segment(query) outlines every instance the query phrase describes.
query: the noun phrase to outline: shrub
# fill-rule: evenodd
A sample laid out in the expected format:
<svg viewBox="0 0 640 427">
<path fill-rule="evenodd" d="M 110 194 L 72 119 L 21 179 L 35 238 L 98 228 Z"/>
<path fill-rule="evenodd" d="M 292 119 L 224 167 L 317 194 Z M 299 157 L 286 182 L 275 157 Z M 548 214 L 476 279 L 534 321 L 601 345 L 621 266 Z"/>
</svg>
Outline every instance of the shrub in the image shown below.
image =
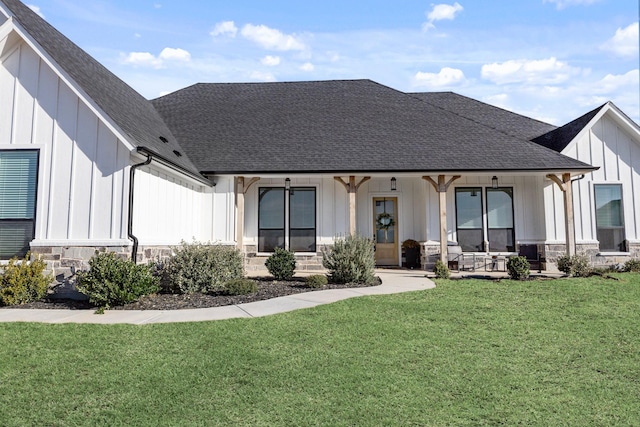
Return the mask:
<svg viewBox="0 0 640 427">
<path fill-rule="evenodd" d="M 629 260 L 625 262 L 624 267 L 624 271 L 629 272 L 640 272 L 640 259 L 636 258 Z"/>
<path fill-rule="evenodd" d="M 506 265 L 509 275 L 512 280 L 524 280 L 528 278 L 530 274 L 530 265 L 525 256 L 517 256 L 513 257 L 510 257 Z"/>
<path fill-rule="evenodd" d="M 571 276 L 578 277 L 588 277 L 592 270 L 587 256 L 583 254 L 577 254 L 570 257 L 568 255 L 564 255 L 557 258 L 556 263 L 559 270 Z"/>
<path fill-rule="evenodd" d="M 231 246 L 211 245 L 195 242 L 190 244 L 183 242 L 181 246 L 174 249 L 175 255 L 167 260 L 163 268 L 163 278 L 166 290 L 181 293 L 190 293 L 199 292 L 206 293 L 224 290 L 224 283 L 236 279 L 244 278 L 244 260 L 239 250 Z"/>
<path fill-rule="evenodd" d="M 323 249 L 323 266 L 329 270 L 329 280 L 335 283 L 353 283 L 371 285 L 376 283 L 374 272 L 375 265 L 374 250 L 374 244 L 372 240 L 356 235 L 350 235 L 345 238 L 336 240 L 334 246 L 329 249 Z"/>
<path fill-rule="evenodd" d="M 296 264 L 294 253 L 288 250 L 279 248 L 275 248 L 275 252 L 266 260 L 265 265 L 271 275 L 277 280 L 290 280 L 294 275 Z"/>
<path fill-rule="evenodd" d="M 148 295 L 156 292 L 160 289 L 159 284 L 159 279 L 152 274 L 152 267 L 148 265 L 137 265 L 133 261 L 116 257 L 114 252 L 97 253 L 89 261 L 90 270 L 78 272 L 76 285 L 78 290 L 87 296 L 92 304 L 101 307 L 108 307 L 116 305 L 122 305 L 134 302 L 144 295 Z"/>
<path fill-rule="evenodd" d="M 41 299 L 46 295 L 49 285 L 54 278 L 50 275 L 45 276 L 43 273 L 46 267 L 46 263 L 39 258 L 29 262 L 30 253 L 27 253 L 24 259 L 12 258 L 7 265 L 3 267 L 4 272 L 0 279 L 0 303 L 3 305 L 18 305 L 23 304 Z"/>
<path fill-rule="evenodd" d="M 306 281 L 306 286 L 310 288 L 321 288 L 327 285 L 328 284 L 328 280 L 326 276 L 319 274 L 315 274 L 317 275 L 312 275 L 307 277 L 305 283 Z"/>
<path fill-rule="evenodd" d="M 229 295 L 245 295 L 257 292 L 258 288 L 256 281 L 245 278 L 240 279 L 236 279 L 228 281 L 224 283 L 224 292 Z"/>
<path fill-rule="evenodd" d="M 434 268 L 435 277 L 439 279 L 448 279 L 450 276 L 450 271 L 447 265 L 443 263 L 440 259 L 436 261 Z"/>
</svg>

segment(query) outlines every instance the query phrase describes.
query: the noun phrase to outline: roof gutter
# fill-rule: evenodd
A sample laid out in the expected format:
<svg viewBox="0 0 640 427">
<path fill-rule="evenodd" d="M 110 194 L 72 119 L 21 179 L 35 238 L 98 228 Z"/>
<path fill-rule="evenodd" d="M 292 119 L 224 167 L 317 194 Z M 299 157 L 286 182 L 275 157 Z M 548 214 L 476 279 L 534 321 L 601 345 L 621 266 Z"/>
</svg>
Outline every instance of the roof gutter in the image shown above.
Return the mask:
<svg viewBox="0 0 640 427">
<path fill-rule="evenodd" d="M 137 251 L 139 243 L 138 239 L 133 233 L 133 219 L 134 189 L 134 185 L 135 171 L 139 168 L 148 165 L 152 162 L 153 158 L 151 154 L 147 153 L 147 159 L 143 162 L 135 164 L 130 167 L 129 188 L 128 222 L 127 234 L 129 239 L 133 240 L 133 245 L 131 257 L 132 260 L 135 264 L 137 261 Z"/>
<path fill-rule="evenodd" d="M 187 170 L 168 159 L 151 150 L 143 146 L 139 146 L 141 147 L 137 147 L 136 152 L 148 156 L 152 156 L 154 161 L 156 161 L 171 169 L 180 173 L 186 175 L 195 180 L 209 187 L 215 186 L 210 180 L 199 174 L 196 174 Z"/>
</svg>

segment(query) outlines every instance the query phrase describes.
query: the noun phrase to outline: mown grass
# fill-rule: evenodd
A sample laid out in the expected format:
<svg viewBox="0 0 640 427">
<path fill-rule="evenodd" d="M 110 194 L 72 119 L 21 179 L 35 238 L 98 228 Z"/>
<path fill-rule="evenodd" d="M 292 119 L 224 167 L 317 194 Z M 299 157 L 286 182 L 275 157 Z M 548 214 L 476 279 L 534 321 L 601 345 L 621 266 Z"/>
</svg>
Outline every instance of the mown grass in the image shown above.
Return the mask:
<svg viewBox="0 0 640 427">
<path fill-rule="evenodd" d="M 199 323 L 135 326 L 0 324 L 0 426 L 44 425 L 61 426 L 84 425 L 371 425 L 573 425 L 577 426 L 640 425 L 640 274 L 622 274 L 619 281 L 599 278 L 521 282 L 461 281 L 439 281 L 437 289 L 390 296 L 365 297 L 271 317 Z"/>
</svg>

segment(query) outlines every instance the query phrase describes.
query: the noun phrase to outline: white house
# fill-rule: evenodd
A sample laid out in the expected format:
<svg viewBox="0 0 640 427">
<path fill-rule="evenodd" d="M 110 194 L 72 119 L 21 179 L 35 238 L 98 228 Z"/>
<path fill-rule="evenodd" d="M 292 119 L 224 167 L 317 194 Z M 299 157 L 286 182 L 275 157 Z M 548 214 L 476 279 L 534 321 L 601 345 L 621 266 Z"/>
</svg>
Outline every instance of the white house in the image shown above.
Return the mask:
<svg viewBox="0 0 640 427">
<path fill-rule="evenodd" d="M 588 252 L 596 262 L 609 263 L 640 254 L 640 128 L 611 102 L 560 128 L 451 93 L 403 93 L 368 80 L 280 83 L 228 84 L 197 84 L 149 102 L 17 0 L 0 0 L 0 259 L 31 252 L 43 255 L 60 281 L 87 262 L 97 248 L 132 254 L 138 262 L 170 254 L 170 246 L 194 239 L 238 246 L 247 256 L 247 268 L 259 268 L 275 246 L 288 247 L 297 253 L 301 268 L 320 268 L 321 247 L 331 244 L 337 236 L 355 232 L 377 238 L 376 261 L 381 265 L 401 265 L 401 242 L 409 238 L 421 242 L 422 265 L 428 268 L 447 253 L 447 241 L 456 241 L 466 252 L 487 255 L 518 253 L 520 245 L 535 245 L 550 261 L 562 253 Z"/>
</svg>

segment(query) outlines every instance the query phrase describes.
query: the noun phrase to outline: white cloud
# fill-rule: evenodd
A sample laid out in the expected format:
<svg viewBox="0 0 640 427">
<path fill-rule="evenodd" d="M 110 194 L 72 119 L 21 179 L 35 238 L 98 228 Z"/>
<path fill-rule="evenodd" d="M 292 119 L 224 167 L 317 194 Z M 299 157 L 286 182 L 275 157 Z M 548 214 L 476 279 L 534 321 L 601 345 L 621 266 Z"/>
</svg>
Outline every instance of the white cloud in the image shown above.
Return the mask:
<svg viewBox="0 0 640 427">
<path fill-rule="evenodd" d="M 167 62 L 189 62 L 191 59 L 191 54 L 185 50 L 177 48 L 167 48 L 169 47 L 163 49 L 158 57 L 148 52 L 132 52 L 124 57 L 123 62 L 130 65 L 145 67 L 152 67 L 156 69 L 165 68 Z"/>
<path fill-rule="evenodd" d="M 257 25 L 247 24 L 242 28 L 241 33 L 244 37 L 256 43 L 266 49 L 283 51 L 298 50 L 304 50 L 306 45 L 292 35 L 287 35 L 279 31 L 280 30 L 270 28 L 264 25 Z"/>
<path fill-rule="evenodd" d="M 277 56 L 268 55 L 261 59 L 262 64 L 268 66 L 276 66 L 280 64 L 282 59 L 278 56 Z"/>
<path fill-rule="evenodd" d="M 443 67 L 438 73 L 418 72 L 414 77 L 414 86 L 421 87 L 425 87 L 431 90 L 436 90 L 460 85 L 465 82 L 465 76 L 462 70 L 447 67 Z"/>
<path fill-rule="evenodd" d="M 250 79 L 263 82 L 272 82 L 277 81 L 275 77 L 272 73 L 259 71 L 254 71 L 250 73 Z"/>
<path fill-rule="evenodd" d="M 544 0 L 544 3 L 550 3 L 555 4 L 557 9 L 560 10 L 564 9 L 567 7 L 571 6 L 590 5 L 598 2 L 602 0 Z"/>
<path fill-rule="evenodd" d="M 154 6 L 154 8 L 158 9 L 162 8 L 162 4 L 159 3 L 155 3 Z"/>
<path fill-rule="evenodd" d="M 231 37 L 235 37 L 238 31 L 238 29 L 233 21 L 225 21 L 216 24 L 214 28 L 209 34 L 214 37 L 222 35 L 227 35 Z"/>
<path fill-rule="evenodd" d="M 315 68 L 315 67 L 312 63 L 308 62 L 300 66 L 300 70 L 307 72 L 310 72 L 314 70 Z"/>
<path fill-rule="evenodd" d="M 632 57 L 638 55 L 639 24 L 636 22 L 624 28 L 618 28 L 614 36 L 601 46 L 603 50 L 610 51 L 617 55 L 625 57 Z"/>
<path fill-rule="evenodd" d="M 569 66 L 566 62 L 559 61 L 554 57 L 540 60 L 511 60 L 501 63 L 486 64 L 482 66 L 481 71 L 482 77 L 497 84 L 521 83 L 538 84 L 557 84 L 565 82 L 571 77 L 581 73 L 581 69 Z"/>
<path fill-rule="evenodd" d="M 640 84 L 639 70 L 636 69 L 620 75 L 607 74 L 607 75 L 594 85 L 593 90 L 596 93 L 602 95 L 610 95 L 620 91 L 628 91 L 636 94 L 633 96 L 637 96 L 637 89 L 639 82 Z"/>
<path fill-rule="evenodd" d="M 44 19 L 45 17 L 43 13 L 42 14 L 41 9 L 39 6 L 28 4 L 27 6 L 33 11 L 37 14 L 42 18 Z"/>
<path fill-rule="evenodd" d="M 170 48 L 168 47 L 163 49 L 158 58 L 164 61 L 180 61 L 187 62 L 191 60 L 191 55 L 188 51 L 178 48 Z"/>
<path fill-rule="evenodd" d="M 463 11 L 464 8 L 457 2 L 452 5 L 444 4 L 440 4 L 434 5 L 431 11 L 427 15 L 427 22 L 423 26 L 423 30 L 427 31 L 430 29 L 435 28 L 434 22 L 444 20 L 453 20 L 459 12 Z"/>
</svg>

